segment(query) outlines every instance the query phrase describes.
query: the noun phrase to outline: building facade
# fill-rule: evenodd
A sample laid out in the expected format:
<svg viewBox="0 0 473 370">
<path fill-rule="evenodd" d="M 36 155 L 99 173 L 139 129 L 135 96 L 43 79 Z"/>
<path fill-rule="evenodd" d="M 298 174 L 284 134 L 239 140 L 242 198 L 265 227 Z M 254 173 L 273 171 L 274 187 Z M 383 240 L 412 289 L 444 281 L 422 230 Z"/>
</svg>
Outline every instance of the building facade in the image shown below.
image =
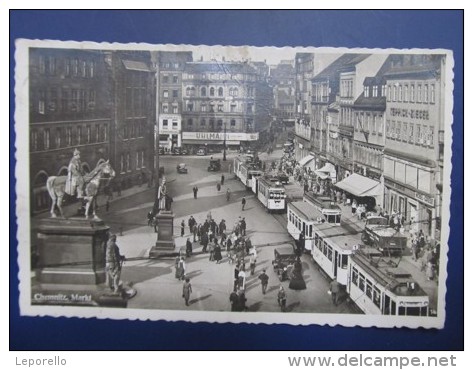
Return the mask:
<svg viewBox="0 0 473 370">
<path fill-rule="evenodd" d="M 400 213 L 411 226 L 414 231 L 422 230 L 427 235 L 434 239 L 440 240 L 441 191 L 442 187 L 444 115 L 444 95 L 445 88 L 444 57 L 435 55 L 425 55 L 413 56 L 407 55 L 385 74 L 387 90 L 386 95 L 386 142 L 384 156 L 385 204 L 387 211 Z"/>
<path fill-rule="evenodd" d="M 255 144 L 259 137 L 255 121 L 257 109 L 256 104 L 256 93 L 257 71 L 247 63 L 223 62 L 192 62 L 186 64 L 182 79 L 183 102 L 182 123 L 182 144 L 195 152 L 200 147 L 217 148 L 222 149 L 224 142 L 229 147 L 237 148 L 250 146 Z"/>
<path fill-rule="evenodd" d="M 115 185 L 124 188 L 150 181 L 154 175 L 154 127 L 156 111 L 155 98 L 155 73 L 152 65 L 150 52 L 144 51 L 115 51 L 106 53 L 106 62 L 109 68 L 110 86 L 113 101 L 111 105 L 112 113 L 112 122 L 110 136 L 110 160 L 116 171 L 117 175 L 114 181 Z"/>
<path fill-rule="evenodd" d="M 97 164 L 110 158 L 110 134 L 112 123 L 111 107 L 112 97 L 109 87 L 109 76 L 104 54 L 98 51 L 62 49 L 31 48 L 29 62 L 29 97 L 30 151 L 31 211 L 38 212 L 50 208 L 50 200 L 46 187 L 47 177 L 67 175 L 67 168 L 75 148 L 80 149 L 83 172 L 88 172 L 95 168 Z"/>
<path fill-rule="evenodd" d="M 153 60 L 156 70 L 157 88 L 156 99 L 157 121 L 157 144 L 166 150 L 171 150 L 175 147 L 182 147 L 182 112 L 183 106 L 182 75 L 187 63 L 193 60 L 192 52 L 167 52 L 161 51 L 153 53 Z"/>
<path fill-rule="evenodd" d="M 295 71 L 292 61 L 285 61 L 270 69 L 270 83 L 273 89 L 274 103 L 273 115 L 276 122 L 286 125 L 286 126 L 294 124 L 295 110 Z"/>
</svg>

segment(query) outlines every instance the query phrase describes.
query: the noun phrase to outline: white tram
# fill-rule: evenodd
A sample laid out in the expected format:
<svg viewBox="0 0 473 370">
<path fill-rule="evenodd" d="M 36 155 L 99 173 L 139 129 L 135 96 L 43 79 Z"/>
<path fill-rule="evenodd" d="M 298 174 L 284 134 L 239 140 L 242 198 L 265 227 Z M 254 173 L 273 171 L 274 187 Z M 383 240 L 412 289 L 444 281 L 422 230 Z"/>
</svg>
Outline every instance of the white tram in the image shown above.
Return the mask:
<svg viewBox="0 0 473 370">
<path fill-rule="evenodd" d="M 241 167 L 245 162 L 245 160 L 239 156 L 237 157 L 235 157 L 233 163 L 233 172 L 237 178 L 241 179 Z"/>
<path fill-rule="evenodd" d="M 314 207 L 306 202 L 299 201 L 288 203 L 287 218 L 287 229 L 289 233 L 298 242 L 301 231 L 303 234 L 305 239 L 304 246 L 306 251 L 312 251 L 313 239 L 313 226 L 322 222 L 322 214 Z"/>
<path fill-rule="evenodd" d="M 239 172 L 240 176 L 239 177 L 243 184 L 248 188 L 252 188 L 253 181 L 253 177 L 259 177 L 265 173 L 261 170 L 260 170 L 258 166 L 252 163 L 244 163 L 239 166 Z"/>
<path fill-rule="evenodd" d="M 256 191 L 257 197 L 264 206 L 268 212 L 275 211 L 282 211 L 286 209 L 286 198 L 285 189 L 281 183 L 275 178 L 267 176 L 261 176 L 257 178 Z"/>
<path fill-rule="evenodd" d="M 421 287 L 415 282 L 410 274 L 398 267 L 396 261 L 389 257 L 385 257 L 377 250 L 373 248 L 360 248 L 353 253 L 349 259 L 349 277 L 347 288 L 350 298 L 364 313 L 371 314 L 401 316 L 428 316 L 429 297 Z"/>
<path fill-rule="evenodd" d="M 340 207 L 333 202 L 329 197 L 318 195 L 316 195 L 312 192 L 305 192 L 303 196 L 303 201 L 308 203 L 315 207 L 318 211 L 322 213 L 324 218 L 326 222 L 333 224 L 340 225 L 341 221 L 341 211 Z"/>
</svg>

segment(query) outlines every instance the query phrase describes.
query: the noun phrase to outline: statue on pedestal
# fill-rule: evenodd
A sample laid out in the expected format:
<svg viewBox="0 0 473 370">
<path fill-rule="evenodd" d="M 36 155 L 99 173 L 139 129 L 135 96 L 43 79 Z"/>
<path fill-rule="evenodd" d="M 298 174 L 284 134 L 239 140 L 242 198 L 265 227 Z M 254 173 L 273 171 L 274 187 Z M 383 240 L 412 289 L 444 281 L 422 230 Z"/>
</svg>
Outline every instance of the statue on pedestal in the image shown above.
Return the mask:
<svg viewBox="0 0 473 370">
<path fill-rule="evenodd" d="M 73 153 L 73 156 L 69 163 L 68 168 L 68 173 L 65 186 L 65 191 L 68 195 L 75 196 L 77 191 L 77 198 L 79 199 L 83 198 L 83 189 L 84 183 L 83 172 L 80 159 L 80 151 L 76 148 Z"/>
<path fill-rule="evenodd" d="M 171 204 L 172 200 L 170 196 L 168 195 L 167 190 L 166 183 L 166 179 L 167 178 L 163 177 L 161 184 L 158 189 L 156 200 L 157 206 L 157 211 L 171 211 Z"/>
</svg>

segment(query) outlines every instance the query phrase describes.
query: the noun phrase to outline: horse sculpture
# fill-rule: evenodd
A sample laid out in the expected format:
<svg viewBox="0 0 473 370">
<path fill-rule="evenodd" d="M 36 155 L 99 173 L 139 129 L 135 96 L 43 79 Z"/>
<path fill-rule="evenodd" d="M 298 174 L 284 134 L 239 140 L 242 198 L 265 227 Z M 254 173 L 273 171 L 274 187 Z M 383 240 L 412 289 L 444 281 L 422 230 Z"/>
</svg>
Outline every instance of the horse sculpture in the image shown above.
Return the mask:
<svg viewBox="0 0 473 370">
<path fill-rule="evenodd" d="M 86 200 L 85 211 L 85 218 L 88 218 L 89 210 L 92 205 L 93 218 L 97 218 L 95 211 L 95 203 L 97 195 L 101 185 L 101 181 L 107 181 L 107 185 L 111 179 L 115 177 L 115 172 L 108 161 L 99 164 L 90 172 L 84 176 L 85 190 L 84 200 Z M 47 179 L 46 186 L 52 201 L 51 210 L 51 217 L 56 218 L 55 208 L 57 206 L 62 217 L 65 218 L 61 205 L 65 194 L 66 176 L 52 176 Z"/>
</svg>

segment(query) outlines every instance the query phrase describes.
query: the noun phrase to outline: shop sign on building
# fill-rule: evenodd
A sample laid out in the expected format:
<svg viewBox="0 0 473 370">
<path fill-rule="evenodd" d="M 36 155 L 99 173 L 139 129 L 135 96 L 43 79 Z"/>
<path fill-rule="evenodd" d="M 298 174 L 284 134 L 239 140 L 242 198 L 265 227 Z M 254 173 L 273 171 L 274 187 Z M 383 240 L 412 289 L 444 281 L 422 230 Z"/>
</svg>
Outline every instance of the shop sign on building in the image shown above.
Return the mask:
<svg viewBox="0 0 473 370">
<path fill-rule="evenodd" d="M 224 133 L 206 132 L 182 132 L 182 140 L 199 140 L 216 141 L 220 141 L 224 140 L 225 135 L 225 140 L 230 141 L 257 141 L 259 137 L 259 133 L 237 133 L 229 132 L 225 134 Z"/>
</svg>

